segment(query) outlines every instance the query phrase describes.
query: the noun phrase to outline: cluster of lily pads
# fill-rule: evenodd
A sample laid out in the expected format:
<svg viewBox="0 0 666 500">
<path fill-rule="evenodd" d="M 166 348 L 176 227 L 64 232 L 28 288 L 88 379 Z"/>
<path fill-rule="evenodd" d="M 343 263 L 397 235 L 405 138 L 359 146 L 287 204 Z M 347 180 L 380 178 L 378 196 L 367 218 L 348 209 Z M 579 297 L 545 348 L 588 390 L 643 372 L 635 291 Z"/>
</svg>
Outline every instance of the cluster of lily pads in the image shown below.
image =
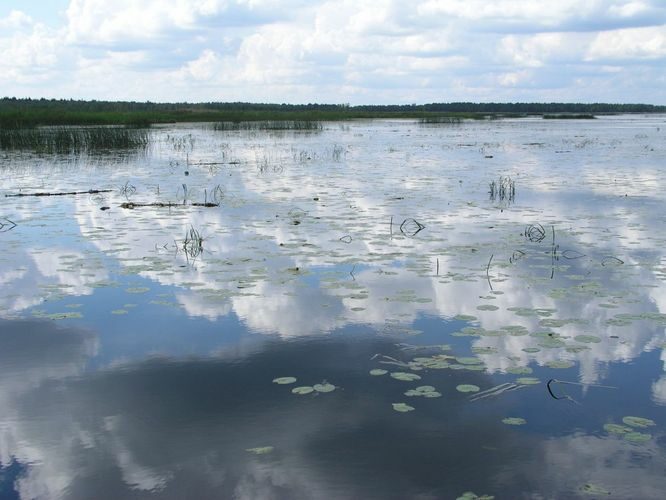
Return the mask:
<svg viewBox="0 0 666 500">
<path fill-rule="evenodd" d="M 627 441 L 638 444 L 648 442 L 652 437 L 652 435 L 648 433 L 638 431 L 637 429 L 645 429 L 656 425 L 654 421 L 647 418 L 632 416 L 625 416 L 622 420 L 625 425 L 610 423 L 604 424 L 604 430 L 609 433 L 621 436 Z"/>
<path fill-rule="evenodd" d="M 473 356 L 455 356 L 438 352 L 431 356 L 417 356 L 408 361 L 403 361 L 386 355 L 376 354 L 372 359 L 378 359 L 379 363 L 397 366 L 411 371 L 391 371 L 381 368 L 374 368 L 369 371 L 369 375 L 377 377 L 387 375 L 394 379 L 409 382 L 421 381 L 421 376 L 414 372 L 432 369 L 445 369 L 483 371 L 487 367 L 481 358 Z M 499 395 L 510 390 L 541 383 L 540 379 L 533 377 L 519 377 L 512 383 L 507 383 L 479 392 L 481 387 L 471 384 L 460 384 L 455 387 L 457 391 L 463 393 L 473 393 L 469 401 Z M 410 397 L 438 398 L 443 395 L 434 386 L 424 385 L 406 391 L 404 395 Z M 402 351 L 430 350 L 449 351 L 452 347 L 448 345 L 422 346 L 415 346 L 407 344 L 398 344 Z M 393 410 L 400 412 L 412 412 L 415 408 L 403 402 L 393 404 Z M 533 372 L 529 367 L 513 367 L 506 371 L 519 375 L 525 375 Z M 478 355 L 494 352 L 492 347 L 478 347 L 473 351 Z M 570 361 L 552 362 L 552 367 L 559 368 L 567 368 L 571 366 Z M 514 425 L 520 425 L 511 417 L 507 423 Z"/>
<path fill-rule="evenodd" d="M 333 392 L 337 387 L 325 380 L 320 383 L 309 386 L 299 386 L 295 387 L 290 391 L 294 394 L 303 395 L 314 393 L 326 393 Z M 286 376 L 288 377 L 280 377 L 276 378 L 271 382 L 281 385 L 289 385 L 293 384 L 297 381 L 297 377 Z"/>
</svg>

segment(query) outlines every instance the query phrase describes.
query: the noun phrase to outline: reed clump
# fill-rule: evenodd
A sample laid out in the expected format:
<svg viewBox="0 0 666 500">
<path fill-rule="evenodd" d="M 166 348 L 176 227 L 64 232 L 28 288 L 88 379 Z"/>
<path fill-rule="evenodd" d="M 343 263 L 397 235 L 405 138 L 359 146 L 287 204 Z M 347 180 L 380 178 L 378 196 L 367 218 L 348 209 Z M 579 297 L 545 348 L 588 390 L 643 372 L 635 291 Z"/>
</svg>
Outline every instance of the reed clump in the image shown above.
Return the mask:
<svg viewBox="0 0 666 500">
<path fill-rule="evenodd" d="M 260 131 L 264 130 L 271 131 L 321 131 L 323 127 L 321 122 L 316 120 L 260 120 L 258 121 L 228 121 L 218 122 L 213 125 L 214 130 L 219 131 Z"/>
<path fill-rule="evenodd" d="M 436 125 L 459 124 L 462 122 L 462 118 L 459 116 L 426 116 L 419 119 L 419 125 Z"/>
<path fill-rule="evenodd" d="M 61 153 L 77 153 L 114 150 L 135 150 L 147 148 L 149 141 L 149 132 L 145 129 L 129 127 L 57 127 L 15 128 L 0 128 L 0 150 L 28 150 L 40 153 L 50 154 Z"/>
<path fill-rule="evenodd" d="M 510 177 L 500 176 L 498 181 L 493 180 L 489 184 L 489 197 L 492 202 L 498 200 L 502 202 L 507 201 L 511 202 L 515 201 L 515 196 L 516 192 L 515 187 L 515 181 Z"/>
</svg>

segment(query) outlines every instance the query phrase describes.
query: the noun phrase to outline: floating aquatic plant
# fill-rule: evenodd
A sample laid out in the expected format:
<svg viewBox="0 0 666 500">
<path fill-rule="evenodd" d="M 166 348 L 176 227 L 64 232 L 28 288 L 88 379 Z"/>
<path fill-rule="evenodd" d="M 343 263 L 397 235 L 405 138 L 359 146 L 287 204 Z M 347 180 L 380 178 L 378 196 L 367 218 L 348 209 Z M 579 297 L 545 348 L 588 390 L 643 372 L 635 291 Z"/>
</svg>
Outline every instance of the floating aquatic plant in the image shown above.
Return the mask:
<svg viewBox="0 0 666 500">
<path fill-rule="evenodd" d="M 315 384 L 313 387 L 314 390 L 320 393 L 326 393 L 334 391 L 336 388 L 334 385 L 329 383 L 325 381 L 324 381 L 320 384 Z"/>
<path fill-rule="evenodd" d="M 599 337 L 591 335 L 579 335 L 573 338 L 578 342 L 585 343 L 598 343 L 602 340 Z"/>
<path fill-rule="evenodd" d="M 541 382 L 538 378 L 530 377 L 521 377 L 517 379 L 516 378 L 516 383 L 523 385 L 531 385 L 538 384 Z"/>
<path fill-rule="evenodd" d="M 637 432 L 630 432 L 623 435 L 623 438 L 627 441 L 634 443 L 644 443 L 648 441 L 652 438 L 652 434 Z"/>
<path fill-rule="evenodd" d="M 282 377 L 276 378 L 271 382 L 281 385 L 285 385 L 295 383 L 297 380 L 297 378 L 288 376 L 289 377 Z"/>
<path fill-rule="evenodd" d="M 507 425 L 516 425 L 514 426 L 523 425 L 527 423 L 528 422 L 524 419 L 519 417 L 509 417 L 502 419 L 502 423 L 506 424 Z"/>
<path fill-rule="evenodd" d="M 610 433 L 612 434 L 616 434 L 620 435 L 632 432 L 632 429 L 628 427 L 617 424 L 609 423 L 603 425 L 603 427 L 605 431 Z"/>
<path fill-rule="evenodd" d="M 469 491 L 467 491 L 457 498 L 456 500 L 494 500 L 495 497 L 492 495 L 477 495 L 473 492 Z"/>
<path fill-rule="evenodd" d="M 390 375 L 392 378 L 403 381 L 414 381 L 422 379 L 419 375 L 411 373 L 401 372 L 392 372 Z"/>
<path fill-rule="evenodd" d="M 309 394 L 315 391 L 314 387 L 310 386 L 301 386 L 293 388 L 291 392 L 294 394 L 303 395 Z"/>
<path fill-rule="evenodd" d="M 611 495 L 611 492 L 600 486 L 591 483 L 587 483 L 580 487 L 580 491 L 585 494 L 590 495 L 605 495 L 603 496 Z"/>
<path fill-rule="evenodd" d="M 395 411 L 400 412 L 409 412 L 414 410 L 415 408 L 404 403 L 392 403 L 392 406 Z"/>
<path fill-rule="evenodd" d="M 263 447 L 258 447 L 246 449 L 247 452 L 258 455 L 262 455 L 270 453 L 274 450 L 274 447 L 270 446 L 267 446 Z"/>
<path fill-rule="evenodd" d="M 380 376 L 384 375 L 388 373 L 388 371 L 383 369 L 373 369 L 368 373 L 373 376 Z"/>
<path fill-rule="evenodd" d="M 645 428 L 656 425 L 654 421 L 650 419 L 640 417 L 632 416 L 626 416 L 621 420 L 627 425 L 638 428 Z"/>
<path fill-rule="evenodd" d="M 456 390 L 463 393 L 476 392 L 477 392 L 481 389 L 477 386 L 472 384 L 461 384 L 456 386 Z"/>
</svg>

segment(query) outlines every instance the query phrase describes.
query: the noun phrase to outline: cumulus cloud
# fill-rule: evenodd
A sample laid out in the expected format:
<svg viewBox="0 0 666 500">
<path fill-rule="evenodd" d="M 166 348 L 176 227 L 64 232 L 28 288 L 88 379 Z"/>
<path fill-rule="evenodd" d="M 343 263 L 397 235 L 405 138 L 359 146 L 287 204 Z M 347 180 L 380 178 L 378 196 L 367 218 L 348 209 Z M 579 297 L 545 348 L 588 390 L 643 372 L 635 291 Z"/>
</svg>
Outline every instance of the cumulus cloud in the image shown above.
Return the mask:
<svg viewBox="0 0 666 500">
<path fill-rule="evenodd" d="M 582 3 L 572 0 L 545 4 L 535 0 L 468 1 L 454 0 L 422 0 L 407 4 L 395 0 L 365 1 L 183 0 L 167 4 L 154 0 L 107 2 L 100 0 L 71 0 L 57 27 L 15 9 L 0 20 L 0 35 L 6 91 L 9 95 L 152 100 L 232 100 L 294 102 L 313 101 L 342 102 L 427 102 L 435 100 L 587 100 L 666 102 L 666 95 L 648 83 L 663 80 L 665 7 L 662 2 L 643 0 L 598 0 Z M 608 76 L 607 66 L 612 65 L 617 75 Z M 594 86 L 593 95 L 584 89 Z"/>
</svg>

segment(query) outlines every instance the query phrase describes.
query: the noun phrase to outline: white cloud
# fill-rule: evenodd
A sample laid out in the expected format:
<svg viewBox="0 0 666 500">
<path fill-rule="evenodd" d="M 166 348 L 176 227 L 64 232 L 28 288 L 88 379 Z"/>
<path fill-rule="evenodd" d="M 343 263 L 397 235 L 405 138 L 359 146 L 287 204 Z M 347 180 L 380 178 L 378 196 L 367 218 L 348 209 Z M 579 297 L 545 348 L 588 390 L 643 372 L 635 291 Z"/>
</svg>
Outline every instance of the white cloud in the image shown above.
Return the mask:
<svg viewBox="0 0 666 500">
<path fill-rule="evenodd" d="M 639 28 L 604 32 L 598 33 L 590 45 L 586 55 L 586 60 L 593 61 L 601 59 L 608 60 L 634 60 L 657 59 L 666 57 L 666 26 Z"/>
<path fill-rule="evenodd" d="M 34 23 L 31 17 L 21 11 L 13 10 L 8 16 L 4 18 L 0 18 L 0 29 L 9 29 L 14 30 L 29 27 Z"/>
<path fill-rule="evenodd" d="M 123 0 L 111 3 L 100 0 L 71 0 L 59 27 L 16 10 L 0 20 L 3 86 L 5 95 L 40 97 L 197 101 L 224 100 L 296 102 L 313 101 L 365 103 L 442 101 L 447 100 L 587 100 L 666 102 L 666 93 L 654 85 L 665 78 L 662 60 L 666 51 L 666 5 L 658 1 L 614 0 L 544 2 L 533 0 L 466 1 L 458 0 L 422 0 L 407 4 L 393 0 L 372 1 L 182 0 L 167 3 L 156 0 Z"/>
</svg>

